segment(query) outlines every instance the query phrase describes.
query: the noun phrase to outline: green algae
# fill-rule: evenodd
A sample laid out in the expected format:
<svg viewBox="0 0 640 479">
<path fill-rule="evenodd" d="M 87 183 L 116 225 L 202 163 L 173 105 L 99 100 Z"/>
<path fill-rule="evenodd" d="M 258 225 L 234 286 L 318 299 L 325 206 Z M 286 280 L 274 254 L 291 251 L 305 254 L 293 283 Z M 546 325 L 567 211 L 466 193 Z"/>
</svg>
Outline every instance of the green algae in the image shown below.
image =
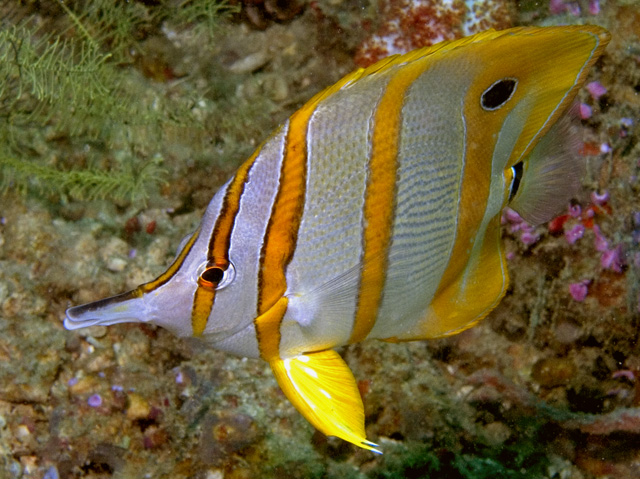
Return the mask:
<svg viewBox="0 0 640 479">
<path fill-rule="evenodd" d="M 13 187 L 24 188 L 27 184 L 43 193 L 49 191 L 58 191 L 63 192 L 74 198 L 81 199 L 113 198 L 134 201 L 141 199 L 145 200 L 148 196 L 148 190 L 150 186 L 162 180 L 164 172 L 158 167 L 162 159 L 152 160 L 142 164 L 130 163 L 124 165 L 120 168 L 107 171 L 91 167 L 83 169 L 73 169 L 65 171 L 35 162 L 22 160 L 9 156 L 0 157 L 0 162 L 4 167 L 2 178 L 2 186 L 6 188 Z M 136 172 L 131 168 L 140 168 Z"/>
<path fill-rule="evenodd" d="M 413 443 L 409 444 L 399 444 L 386 448 L 381 464 L 371 475 L 371 479 L 395 479 L 416 477 L 422 477 L 440 471 L 441 467 L 440 459 L 436 455 L 433 450 L 432 445 L 421 443 Z"/>
<path fill-rule="evenodd" d="M 379 465 L 368 477 L 372 479 L 400 479 L 428 477 L 446 477 L 454 479 L 489 479 L 497 477 L 508 479 L 538 479 L 546 477 L 549 464 L 549 460 L 541 444 L 535 444 L 532 440 L 522 439 L 498 448 L 479 448 L 473 453 L 458 453 L 426 443 L 410 442 L 386 446 L 384 455 Z"/>
<path fill-rule="evenodd" d="M 17 26 L 0 32 L 0 76 L 6 79 L 0 95 L 0 106 L 5 120 L 0 125 L 0 188 L 4 191 L 12 188 L 23 190 L 34 188 L 40 191 L 68 195 L 76 199 L 111 198 L 134 200 L 147 197 L 149 189 L 161 179 L 157 158 L 151 161 L 132 155 L 110 168 L 98 168 L 86 154 L 77 162 L 60 160 L 60 156 L 67 156 L 70 149 L 56 143 L 52 138 L 64 138 L 66 143 L 86 143 L 97 138 L 108 143 L 115 134 L 116 119 L 122 117 L 134 118 L 141 122 L 151 121 L 131 102 L 130 94 L 122 88 L 123 80 L 110 61 L 111 55 L 102 53 L 90 43 L 81 40 L 65 41 L 50 35 L 41 36 L 24 26 Z M 44 147 L 38 150 L 33 148 L 33 138 Z"/>
<path fill-rule="evenodd" d="M 233 119 L 250 117 L 254 108 L 246 112 L 240 104 L 216 110 L 203 93 L 186 86 L 177 94 L 162 82 L 184 73 L 173 71 L 172 59 L 156 58 L 140 35 L 153 38 L 158 35 L 163 24 L 176 28 L 190 28 L 212 45 L 217 25 L 234 10 L 226 2 L 184 1 L 169 5 L 147 6 L 137 2 L 100 1 L 55 3 L 54 13 L 37 21 L 24 10 L 13 25 L 4 20 L 0 32 L 0 151 L 0 193 L 14 190 L 81 200 L 105 198 L 120 202 L 145 201 L 166 179 L 165 156 L 170 153 L 171 130 L 203 131 L 206 123 L 226 123 L 220 129 L 226 160 L 237 155 L 246 132 L 242 121 L 233 124 Z M 170 43 L 166 42 L 156 49 L 170 49 Z M 142 77 L 138 71 L 151 76 L 152 83 Z"/>
</svg>

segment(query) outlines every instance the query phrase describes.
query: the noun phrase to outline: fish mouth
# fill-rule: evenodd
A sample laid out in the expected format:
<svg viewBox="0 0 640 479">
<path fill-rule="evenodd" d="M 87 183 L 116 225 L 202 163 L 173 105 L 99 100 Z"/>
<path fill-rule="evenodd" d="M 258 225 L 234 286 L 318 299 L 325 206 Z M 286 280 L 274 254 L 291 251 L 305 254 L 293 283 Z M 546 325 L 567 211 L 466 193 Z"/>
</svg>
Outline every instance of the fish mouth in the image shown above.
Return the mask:
<svg viewBox="0 0 640 479">
<path fill-rule="evenodd" d="M 98 325 L 107 326 L 120 323 L 135 322 L 145 322 L 146 308 L 140 292 L 136 289 L 112 297 L 73 307 L 66 310 L 66 316 L 64 320 L 64 327 L 69 330 L 73 330 Z"/>
</svg>

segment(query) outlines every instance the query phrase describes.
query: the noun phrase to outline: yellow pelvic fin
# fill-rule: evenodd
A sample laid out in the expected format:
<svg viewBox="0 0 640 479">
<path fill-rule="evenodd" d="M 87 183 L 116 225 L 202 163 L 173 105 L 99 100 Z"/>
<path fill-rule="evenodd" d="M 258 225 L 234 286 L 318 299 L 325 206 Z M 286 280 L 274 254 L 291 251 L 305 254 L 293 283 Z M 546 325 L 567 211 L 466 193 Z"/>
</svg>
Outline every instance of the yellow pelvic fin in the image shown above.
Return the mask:
<svg viewBox="0 0 640 479">
<path fill-rule="evenodd" d="M 287 397 L 296 408 L 313 426 L 326 435 L 336 436 L 365 449 L 378 453 L 377 444 L 367 441 L 364 428 L 364 407 L 353 374 L 339 354 L 332 350 L 303 354 L 293 358 L 271 360 L 270 365 L 281 388 Z"/>
</svg>

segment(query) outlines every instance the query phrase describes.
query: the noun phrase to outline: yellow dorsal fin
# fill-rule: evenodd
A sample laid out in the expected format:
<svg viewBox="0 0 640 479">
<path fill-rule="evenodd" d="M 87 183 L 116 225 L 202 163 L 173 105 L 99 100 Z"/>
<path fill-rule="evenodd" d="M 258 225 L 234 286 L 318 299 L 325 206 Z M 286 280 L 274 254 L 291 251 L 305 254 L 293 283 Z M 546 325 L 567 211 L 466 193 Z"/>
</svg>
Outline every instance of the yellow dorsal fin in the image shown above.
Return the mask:
<svg viewBox="0 0 640 479">
<path fill-rule="evenodd" d="M 363 404 L 353 374 L 339 354 L 332 350 L 303 354 L 293 358 L 272 360 L 270 364 L 279 385 L 287 397 L 296 408 L 313 426 L 326 435 L 336 436 L 365 449 L 380 453 L 375 444 L 366 440 L 364 426 L 364 413 Z"/>
</svg>

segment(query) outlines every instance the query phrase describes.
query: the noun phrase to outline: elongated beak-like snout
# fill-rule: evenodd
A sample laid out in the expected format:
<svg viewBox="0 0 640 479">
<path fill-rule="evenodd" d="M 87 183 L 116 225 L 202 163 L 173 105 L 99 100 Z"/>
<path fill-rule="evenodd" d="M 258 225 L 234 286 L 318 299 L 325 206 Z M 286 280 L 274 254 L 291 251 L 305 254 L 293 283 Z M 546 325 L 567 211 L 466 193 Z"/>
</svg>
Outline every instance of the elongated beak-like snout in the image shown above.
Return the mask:
<svg viewBox="0 0 640 479">
<path fill-rule="evenodd" d="M 97 325 L 102 325 L 106 326 L 119 323 L 134 322 L 148 322 L 147 306 L 141 293 L 137 288 L 128 292 L 90 303 L 77 306 L 67 309 L 64 324 L 65 328 L 71 330 Z"/>
</svg>

